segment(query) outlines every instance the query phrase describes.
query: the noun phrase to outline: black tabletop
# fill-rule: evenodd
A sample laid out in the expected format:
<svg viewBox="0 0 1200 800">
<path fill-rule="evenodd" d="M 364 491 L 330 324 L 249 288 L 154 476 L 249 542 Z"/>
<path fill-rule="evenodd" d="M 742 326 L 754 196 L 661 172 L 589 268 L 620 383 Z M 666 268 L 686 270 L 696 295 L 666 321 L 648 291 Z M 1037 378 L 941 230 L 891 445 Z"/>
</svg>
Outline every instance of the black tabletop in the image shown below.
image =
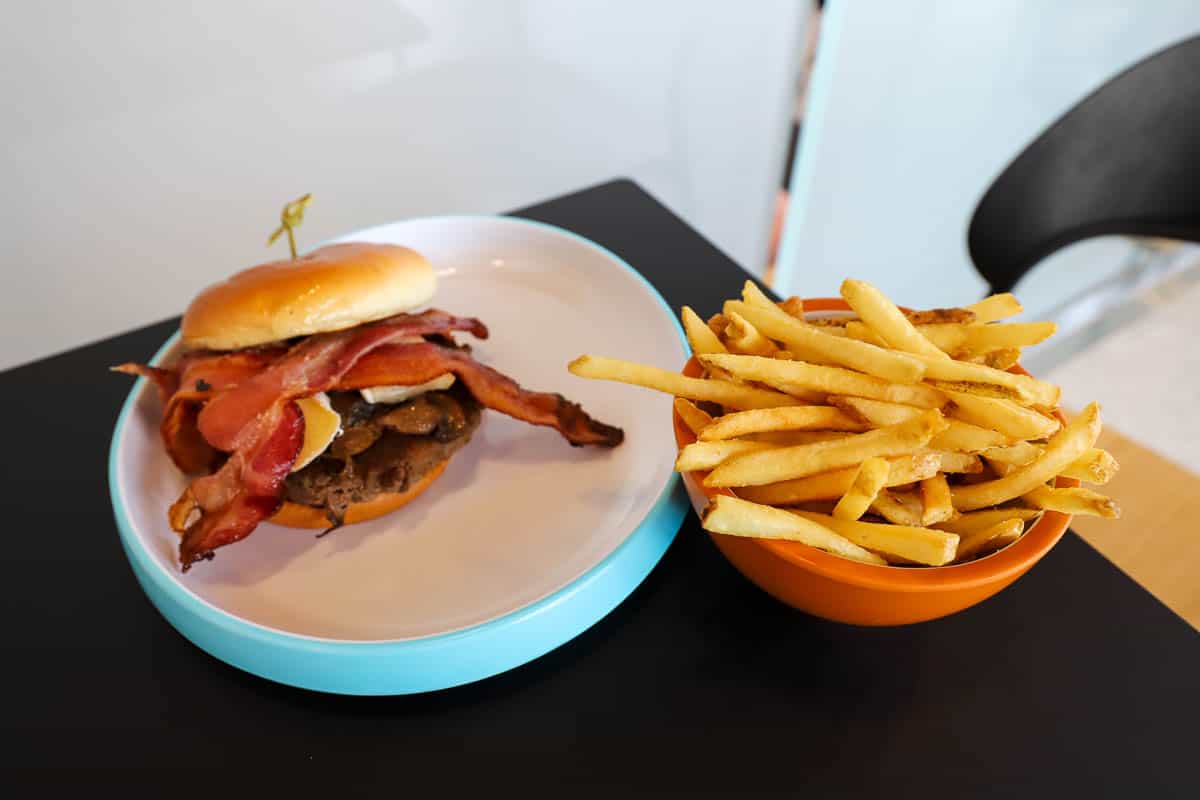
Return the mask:
<svg viewBox="0 0 1200 800">
<path fill-rule="evenodd" d="M 130 381 L 104 372 L 108 364 L 150 356 L 177 324 L 171 320 L 0 374 L 0 405 L 9 455 L 4 461 L 3 686 L 0 787 L 28 778 L 45 784 L 78 779 L 91 788 L 117 779 L 175 794 L 217 767 L 250 767 L 275 797 L 324 794 L 368 782 L 388 797 L 520 793 L 571 797 L 628 794 L 980 797 L 1200 797 L 1194 754 L 1200 707 L 1200 636 L 1072 533 L 1015 586 L 974 608 L 941 621 L 898 628 L 870 629 L 828 623 L 787 608 L 748 583 L 722 558 L 691 515 L 659 565 L 625 603 L 583 635 L 533 663 L 476 684 L 415 697 L 357 698 L 312 693 L 262 680 L 219 662 L 177 635 L 142 595 L 122 554 L 109 505 L 105 473 L 109 438 Z M 515 213 L 576 231 L 615 251 L 644 273 L 674 307 L 687 303 L 710 314 L 747 276 L 735 263 L 632 183 L 619 180 Z M 163 782 L 151 772 L 175 768 L 189 771 Z M 223 796 L 239 796 L 243 783 L 229 782 Z"/>
</svg>

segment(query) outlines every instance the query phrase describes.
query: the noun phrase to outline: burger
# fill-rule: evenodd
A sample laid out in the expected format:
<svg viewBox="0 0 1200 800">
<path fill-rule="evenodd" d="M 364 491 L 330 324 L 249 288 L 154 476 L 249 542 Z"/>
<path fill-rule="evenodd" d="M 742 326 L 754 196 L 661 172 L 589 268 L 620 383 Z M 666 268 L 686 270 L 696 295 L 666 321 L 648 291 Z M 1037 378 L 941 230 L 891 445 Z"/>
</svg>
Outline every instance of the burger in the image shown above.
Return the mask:
<svg viewBox="0 0 1200 800">
<path fill-rule="evenodd" d="M 572 446 L 617 447 L 624 432 L 594 419 L 560 394 L 528 391 L 500 372 L 475 360 L 463 334 L 485 340 L 489 332 L 480 320 L 426 307 L 436 291 L 436 277 L 428 260 L 409 248 L 386 244 L 346 243 L 323 247 L 299 258 L 254 266 L 202 291 L 189 306 L 181 321 L 182 354 L 168 367 L 126 362 L 113 370 L 146 377 L 157 386 L 163 409 L 160 430 L 164 446 L 177 467 L 192 480 L 166 514 L 171 527 L 181 535 L 179 555 L 182 571 L 213 556 L 217 549 L 248 537 L 262 521 L 328 531 L 396 511 L 430 486 L 478 428 L 484 408 L 530 423 L 554 428 Z"/>
</svg>

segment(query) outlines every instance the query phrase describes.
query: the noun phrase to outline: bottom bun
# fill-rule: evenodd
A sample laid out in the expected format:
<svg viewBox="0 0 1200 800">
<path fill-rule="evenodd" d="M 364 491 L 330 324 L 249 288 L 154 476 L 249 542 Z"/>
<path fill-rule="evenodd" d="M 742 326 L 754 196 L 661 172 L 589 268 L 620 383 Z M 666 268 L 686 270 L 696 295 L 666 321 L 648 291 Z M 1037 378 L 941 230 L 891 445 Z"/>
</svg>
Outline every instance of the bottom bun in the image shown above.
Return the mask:
<svg viewBox="0 0 1200 800">
<path fill-rule="evenodd" d="M 447 460 L 438 464 L 415 484 L 404 492 L 382 494 L 370 500 L 353 504 L 348 508 L 344 518 L 344 525 L 367 521 L 387 514 L 405 505 L 427 489 L 444 470 L 449 460 Z M 329 528 L 331 524 L 323 509 L 289 502 L 285 502 L 278 512 L 270 518 L 270 522 L 289 527 L 316 529 Z"/>
</svg>

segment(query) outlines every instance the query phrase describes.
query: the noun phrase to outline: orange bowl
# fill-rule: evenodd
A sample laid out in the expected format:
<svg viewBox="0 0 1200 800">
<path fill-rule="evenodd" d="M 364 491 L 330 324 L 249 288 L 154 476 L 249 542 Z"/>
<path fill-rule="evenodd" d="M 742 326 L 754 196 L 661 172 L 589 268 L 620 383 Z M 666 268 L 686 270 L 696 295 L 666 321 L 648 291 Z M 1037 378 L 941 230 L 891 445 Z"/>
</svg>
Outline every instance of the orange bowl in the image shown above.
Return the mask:
<svg viewBox="0 0 1200 800">
<path fill-rule="evenodd" d="M 998 552 L 964 564 L 940 567 L 877 566 L 849 560 L 798 542 L 708 534 L 721 552 L 745 577 L 778 600 L 813 615 L 838 622 L 875 626 L 900 625 L 936 619 L 970 607 L 1008 587 L 1042 558 L 1059 541 L 1071 522 L 1071 515 L 1046 510 L 1020 539 Z M 733 491 L 707 487 L 702 483 L 708 472 L 684 472 L 683 480 L 697 514 L 717 494 L 736 496 Z M 842 299 L 821 298 L 803 301 L 807 312 L 849 311 Z M 674 434 L 680 449 L 695 441 L 696 437 L 673 411 Z M 703 370 L 693 357 L 682 373 L 696 378 Z M 1079 481 L 1058 478 L 1058 486 L 1077 486 Z M 1027 374 L 1019 366 L 1011 371 Z"/>
</svg>

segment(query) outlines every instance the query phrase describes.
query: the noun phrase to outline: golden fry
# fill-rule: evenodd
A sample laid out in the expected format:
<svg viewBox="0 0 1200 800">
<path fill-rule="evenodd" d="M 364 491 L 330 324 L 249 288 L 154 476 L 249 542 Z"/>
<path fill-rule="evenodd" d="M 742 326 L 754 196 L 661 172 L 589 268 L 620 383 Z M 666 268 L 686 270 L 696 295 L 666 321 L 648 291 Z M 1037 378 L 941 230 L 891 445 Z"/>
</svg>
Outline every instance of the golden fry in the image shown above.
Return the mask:
<svg viewBox="0 0 1200 800">
<path fill-rule="evenodd" d="M 974 358 L 978 358 L 980 363 L 991 368 L 1001 370 L 1006 370 L 1019 363 L 1022 352 L 1020 348 L 1005 348 L 990 352 Z"/>
<path fill-rule="evenodd" d="M 945 391 L 954 405 L 948 412 L 950 416 L 1019 440 L 1047 438 L 1062 426 L 1057 419 L 1011 401 L 984 397 L 963 392 Z"/>
<path fill-rule="evenodd" d="M 729 324 L 725 331 L 725 340 L 727 348 L 731 352 L 750 355 L 770 356 L 779 351 L 778 347 L 763 335 L 741 315 L 732 311 L 728 316 Z"/>
<path fill-rule="evenodd" d="M 729 440 L 716 442 L 696 442 L 688 445 L 681 449 L 675 463 L 675 471 L 680 472 L 711 470 L 730 458 L 747 453 L 765 450 L 775 447 L 771 443 L 740 440 Z"/>
<path fill-rule="evenodd" d="M 1120 508 L 1116 502 L 1105 496 L 1084 488 L 1053 488 L 1043 485 L 1023 495 L 1023 501 L 1036 508 L 1057 511 L 1069 514 L 1096 516 L 1107 518 L 1119 518 Z"/>
<path fill-rule="evenodd" d="M 905 526 L 844 520 L 809 512 L 797 511 L 796 515 L 830 529 L 863 548 L 899 557 L 916 563 L 937 566 L 949 563 L 954 557 L 959 545 L 959 537 L 955 534 L 917 526 Z"/>
<path fill-rule="evenodd" d="M 903 312 L 907 319 L 915 326 L 946 323 L 969 324 L 977 321 L 975 313 L 969 309 L 961 308 L 943 308 Z"/>
<path fill-rule="evenodd" d="M 871 510 L 892 524 L 910 527 L 921 527 L 922 509 L 920 500 L 915 494 L 902 492 L 891 492 L 884 490 L 879 492 L 871 506 Z"/>
<path fill-rule="evenodd" d="M 1019 537 L 1023 529 L 1023 521 L 1014 518 L 996 523 L 989 527 L 961 536 L 955 556 L 955 560 L 962 560 L 976 555 L 985 549 L 988 545 L 999 537 L 1012 538 Z"/>
<path fill-rule="evenodd" d="M 890 469 L 889 461 L 874 456 L 863 461 L 859 466 L 849 488 L 832 510 L 832 516 L 840 520 L 850 521 L 859 519 L 867 510 L 887 481 Z"/>
<path fill-rule="evenodd" d="M 1106 484 L 1118 471 L 1119 465 L 1111 454 L 1101 448 L 1091 448 L 1082 455 L 1061 472 L 1062 476 L 1096 484 Z M 1021 466 L 1034 460 L 1044 450 L 1043 446 L 1026 442 L 1019 442 L 1010 446 L 993 448 L 981 452 L 991 462 L 1013 466 Z"/>
<path fill-rule="evenodd" d="M 920 334 L 897 307 L 880 291 L 868 282 L 848 279 L 841 284 L 841 295 L 863 321 L 893 349 L 944 359 L 949 357 Z"/>
<path fill-rule="evenodd" d="M 1002 349 L 1017 349 L 1037 344 L 1046 340 L 1057 332 L 1056 323 L 1048 322 L 1005 323 L 986 325 L 974 325 L 965 328 L 965 341 L 960 345 L 968 354 L 979 354 Z"/>
<path fill-rule="evenodd" d="M 785 481 L 757 486 L 742 487 L 736 491 L 739 495 L 758 503 L 784 506 L 819 500 L 833 500 L 839 498 L 849 490 L 857 473 L 857 468 L 852 466 Z M 940 458 L 932 453 L 887 458 L 889 468 L 885 487 L 909 484 L 936 474 L 940 464 Z"/>
<path fill-rule="evenodd" d="M 986 323 L 1017 315 L 1023 312 L 1023 307 L 1011 293 L 1003 293 L 990 296 L 966 307 L 974 314 L 974 321 L 980 323 Z"/>
<path fill-rule="evenodd" d="M 795 405 L 795 399 L 783 393 L 711 379 L 690 378 L 668 370 L 600 356 L 583 355 L 568 364 L 569 372 L 580 377 L 616 381 L 641 386 L 687 399 L 714 402 L 726 407 L 745 409 Z"/>
<path fill-rule="evenodd" d="M 827 406 L 795 406 L 766 409 L 758 409 L 727 414 L 717 420 L 700 435 L 701 440 L 708 441 L 736 438 L 750 434 L 774 431 L 830 430 L 835 431 L 866 431 L 869 426 L 850 416 L 840 409 Z"/>
<path fill-rule="evenodd" d="M 967 453 L 1005 445 L 1010 440 L 1001 434 L 957 419 L 947 419 L 948 428 L 931 439 L 930 448 Z M 920 413 L 919 409 L 907 405 L 847 396 L 829 396 L 829 404 L 857 414 L 876 426 L 895 424 L 912 418 Z"/>
<path fill-rule="evenodd" d="M 767 442 L 778 445 L 793 445 L 836 440 L 854 435 L 850 432 L 832 431 L 770 431 L 747 435 L 744 439 Z"/>
<path fill-rule="evenodd" d="M 1023 523 L 1040 515 L 1040 511 L 1036 509 L 1022 508 L 1005 508 L 1003 509 L 992 509 L 963 513 L 953 519 L 938 523 L 934 527 L 959 534 L 963 536 L 992 527 L 998 523 L 1013 519 L 1019 520 Z"/>
<path fill-rule="evenodd" d="M 923 507 L 921 522 L 922 526 L 928 526 L 951 519 L 956 513 L 951 502 L 950 489 L 944 474 L 940 473 L 920 482 L 920 490 Z"/>
<path fill-rule="evenodd" d="M 793 296 L 777 304 L 780 308 L 791 316 L 803 321 L 805 317 L 804 307 L 801 298 Z"/>
<path fill-rule="evenodd" d="M 860 320 L 849 320 L 844 327 L 845 335 L 850 338 L 865 342 L 880 347 L 887 347 L 886 342 L 872 329 Z"/>
<path fill-rule="evenodd" d="M 755 538 L 765 538 L 795 541 L 855 560 L 872 564 L 885 565 L 884 559 L 858 546 L 826 527 L 787 511 L 723 495 L 713 498 L 701 514 L 702 528 L 714 533 Z"/>
<path fill-rule="evenodd" d="M 983 472 L 983 463 L 978 455 L 941 450 L 930 449 L 926 452 L 935 453 L 940 459 L 940 471 L 947 473 L 961 473 L 971 474 Z"/>
<path fill-rule="evenodd" d="M 946 396 L 931 388 L 920 384 L 898 384 L 870 375 L 865 375 L 839 367 L 809 364 L 804 362 L 748 356 L 715 354 L 701 357 L 700 361 L 707 366 L 725 369 L 739 378 L 765 383 L 789 391 L 806 391 L 811 393 L 849 395 L 928 408 L 942 408 L 947 402 Z"/>
<path fill-rule="evenodd" d="M 872 456 L 895 456 L 907 454 L 925 446 L 932 437 L 947 425 L 938 411 L 928 411 L 915 420 L 832 441 L 780 448 L 769 451 L 748 453 L 733 459 L 714 470 L 705 480 L 705 486 L 716 487 L 761 485 L 854 465 Z"/>
<path fill-rule="evenodd" d="M 768 309 L 732 301 L 725 306 L 741 314 L 767 336 L 781 342 L 789 349 L 801 354 L 816 353 L 822 357 L 849 368 L 901 384 L 911 384 L 920 381 L 926 370 L 912 355 L 890 351 L 848 338 L 835 336 L 788 316 L 776 307 Z"/>
<path fill-rule="evenodd" d="M 681 317 L 684 330 L 693 354 L 698 355 L 710 353 L 724 353 L 728 351 L 718 337 L 696 313 L 690 306 L 683 306 L 681 310 Z"/>
<path fill-rule="evenodd" d="M 1035 460 L 998 479 L 952 489 L 952 499 L 956 508 L 964 511 L 998 505 L 1009 500 L 1025 495 L 1053 478 L 1095 444 L 1101 428 L 1099 404 L 1093 402 L 1065 427 L 1052 436 L 1043 451 Z"/>
<path fill-rule="evenodd" d="M 948 358 L 933 358 L 918 354 L 909 354 L 925 364 L 925 379 L 972 385 L 992 386 L 1015 393 L 1017 398 L 1025 405 L 1035 405 L 1050 408 L 1057 407 L 1061 391 L 1058 386 L 1027 376 L 995 369 L 983 365 L 953 360 Z"/>
<path fill-rule="evenodd" d="M 709 425 L 714 421 L 711 415 L 696 406 L 693 402 L 686 399 L 677 397 L 674 401 L 674 407 L 676 412 L 687 427 L 697 436 Z"/>
</svg>

